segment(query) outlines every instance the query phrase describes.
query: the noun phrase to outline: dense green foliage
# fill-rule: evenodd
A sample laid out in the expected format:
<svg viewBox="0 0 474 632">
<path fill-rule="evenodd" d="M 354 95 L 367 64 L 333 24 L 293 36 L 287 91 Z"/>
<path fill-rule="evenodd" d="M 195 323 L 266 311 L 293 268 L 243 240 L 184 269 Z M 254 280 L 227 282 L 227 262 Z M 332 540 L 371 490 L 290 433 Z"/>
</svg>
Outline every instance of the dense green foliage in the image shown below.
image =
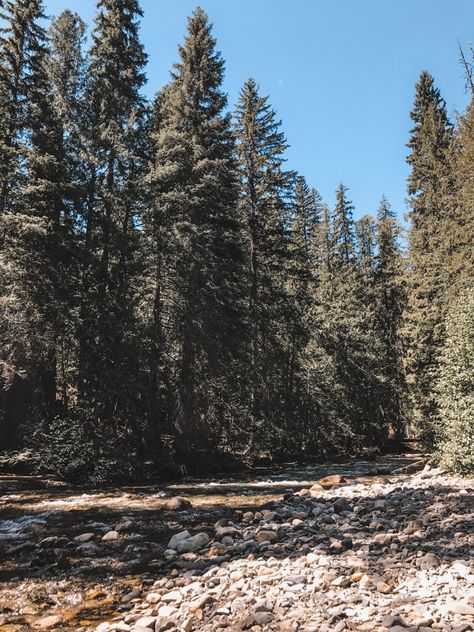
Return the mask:
<svg viewBox="0 0 474 632">
<path fill-rule="evenodd" d="M 204 11 L 194 11 L 169 82 L 150 104 L 143 98 L 146 58 L 139 36 L 139 0 L 100 0 L 90 48 L 85 50 L 85 24 L 69 10 L 47 25 L 40 0 L 5 0 L 0 41 L 0 448 L 28 446 L 41 466 L 72 480 L 126 480 L 150 470 L 184 467 L 197 470 L 227 462 L 251 462 L 260 457 L 300 457 L 384 446 L 390 437 L 402 438 L 407 425 L 418 428 L 427 440 L 440 442 L 449 465 L 465 471 L 472 466 L 464 455 L 472 438 L 472 368 L 467 359 L 472 356 L 474 180 L 474 106 L 452 127 L 444 103 L 429 73 L 423 72 L 417 85 L 409 149 L 411 218 L 409 259 L 401 250 L 401 229 L 385 197 L 373 217 L 366 214 L 356 221 L 346 185 L 340 184 L 332 210 L 302 176 L 285 168 L 287 142 L 276 113 L 253 79 L 246 81 L 232 115 L 223 88 L 224 64 Z"/>
<path fill-rule="evenodd" d="M 460 472 L 465 473 L 474 471 L 474 388 L 474 288 L 463 291 L 448 311 L 446 322 L 446 339 L 440 360 L 440 371 L 437 388 L 439 411 L 439 456 L 443 464 Z"/>
</svg>

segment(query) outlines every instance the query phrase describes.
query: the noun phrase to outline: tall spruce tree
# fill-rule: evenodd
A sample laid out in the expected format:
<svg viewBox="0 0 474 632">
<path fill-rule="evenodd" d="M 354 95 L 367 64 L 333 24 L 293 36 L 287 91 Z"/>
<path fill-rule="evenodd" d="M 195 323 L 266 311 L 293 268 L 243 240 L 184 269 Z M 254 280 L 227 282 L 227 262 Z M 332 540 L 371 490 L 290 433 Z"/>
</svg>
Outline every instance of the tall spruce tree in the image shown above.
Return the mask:
<svg viewBox="0 0 474 632">
<path fill-rule="evenodd" d="M 87 366 L 81 365 L 83 388 L 94 397 L 97 389 L 105 417 L 110 417 L 115 409 L 125 406 L 128 398 L 123 380 L 124 357 L 128 360 L 127 373 L 136 377 L 137 366 L 134 361 L 132 347 L 136 340 L 135 290 L 133 281 L 137 252 L 137 223 L 140 212 L 140 197 L 137 189 L 140 173 L 140 132 L 144 111 L 144 101 L 140 91 L 145 81 L 144 69 L 146 57 L 139 39 L 138 20 L 142 14 L 137 0 L 100 0 L 90 56 L 86 92 L 89 105 L 88 111 L 90 135 L 88 139 L 89 185 L 89 200 L 85 210 L 84 275 L 83 300 L 81 338 L 86 347 Z"/>
<path fill-rule="evenodd" d="M 221 438 L 227 441 L 240 417 L 239 373 L 245 329 L 243 306 L 245 282 L 241 227 L 237 207 L 238 192 L 233 138 L 229 116 L 225 111 L 227 100 L 222 90 L 224 63 L 216 46 L 206 14 L 199 7 L 188 20 L 188 32 L 183 45 L 179 48 L 180 60 L 175 66 L 170 86 L 163 92 L 159 112 L 160 122 L 155 137 L 153 162 L 147 179 L 152 205 L 146 222 L 154 244 L 154 266 L 153 329 L 156 342 L 166 336 L 164 353 L 168 356 L 173 396 L 172 414 L 175 430 L 180 436 L 179 445 L 184 451 L 194 449 L 214 449 Z"/>
<path fill-rule="evenodd" d="M 139 362 L 141 333 L 138 311 L 138 294 L 137 281 L 141 268 L 139 223 L 141 210 L 140 180 L 143 164 L 141 131 L 146 109 L 141 91 L 145 81 L 144 69 L 146 58 L 139 36 L 139 19 L 142 14 L 138 0 L 99 0 L 84 84 L 84 98 L 80 101 L 82 108 L 79 118 L 79 197 L 77 207 L 79 281 L 77 326 L 75 332 L 78 347 L 77 376 L 78 404 L 73 412 L 75 426 L 86 429 L 94 447 L 88 467 L 94 467 L 98 478 L 123 475 L 128 465 L 132 467 L 134 449 L 141 450 L 141 374 Z M 78 34 L 79 25 L 69 15 L 67 27 Z M 98 471 L 105 463 L 110 463 L 110 470 Z M 72 142 L 77 130 L 70 129 Z M 73 88 L 72 76 L 68 87 Z M 71 125 L 71 119 L 62 122 Z"/>
<path fill-rule="evenodd" d="M 433 422 L 436 416 L 436 403 L 434 395 L 434 386 L 438 369 L 439 354 L 444 340 L 444 321 L 446 310 L 445 296 L 448 283 L 445 264 L 447 255 L 446 232 L 449 228 L 448 211 L 454 184 L 450 160 L 450 148 L 452 137 L 452 127 L 448 119 L 445 103 L 434 83 L 433 77 L 423 70 L 417 83 L 415 101 L 410 117 L 414 123 L 408 145 L 410 152 L 407 160 L 411 170 L 408 181 L 408 190 L 411 205 L 409 243 L 410 250 L 409 305 L 406 315 L 407 355 L 407 370 L 413 402 L 413 421 L 428 443 L 432 440 L 434 429 Z"/>
<path fill-rule="evenodd" d="M 7 0 L 0 5 L 2 24 L 0 31 L 0 104 L 1 111 L 0 124 L 0 215 L 18 205 L 18 196 L 14 194 L 21 188 L 25 151 L 24 136 L 27 129 L 27 107 L 29 96 L 29 81 L 31 56 L 37 44 L 45 36 L 37 19 L 42 15 L 40 3 L 27 0 Z"/>
<path fill-rule="evenodd" d="M 404 432 L 404 403 L 406 395 L 405 381 L 403 368 L 404 352 L 402 336 L 403 312 L 406 300 L 405 265 L 399 242 L 401 231 L 394 212 L 386 198 L 382 197 L 377 213 L 376 238 L 377 250 L 375 271 L 377 310 L 376 314 L 377 330 L 381 340 L 381 368 L 382 382 L 381 407 L 385 424 L 389 426 L 395 437 L 400 440 Z"/>
<path fill-rule="evenodd" d="M 78 237 L 82 231 L 81 223 L 84 216 L 84 207 L 86 184 L 86 175 L 83 151 L 84 130 L 83 125 L 85 70 L 86 66 L 83 49 L 86 27 L 78 15 L 66 10 L 51 22 L 49 32 L 51 51 L 47 66 L 47 72 L 52 94 L 52 106 L 57 128 L 55 138 L 57 159 L 61 167 L 60 188 L 56 205 L 56 222 L 59 227 L 55 266 L 58 275 L 53 286 L 61 304 L 61 317 L 57 329 L 56 361 L 57 365 L 57 398 L 61 399 L 64 409 L 68 409 L 77 381 L 77 359 L 76 354 L 77 310 L 80 288 L 80 278 Z"/>
<path fill-rule="evenodd" d="M 370 220 L 365 219 L 355 225 L 353 219 L 353 206 L 347 195 L 347 188 L 341 183 L 336 192 L 336 203 L 330 222 L 325 220 L 325 240 L 327 244 L 327 264 L 323 267 L 318 298 L 321 326 L 321 341 L 326 351 L 332 359 L 336 368 L 340 394 L 339 414 L 341 427 L 345 427 L 347 440 L 361 443 L 365 441 L 376 442 L 379 438 L 379 413 L 377 399 L 378 382 L 377 359 L 377 341 L 374 337 L 374 316 L 373 233 Z"/>
<path fill-rule="evenodd" d="M 354 208 L 351 201 L 349 201 L 346 194 L 348 190 L 341 182 L 336 192 L 336 205 L 334 209 L 332 220 L 332 248 L 333 266 L 345 265 L 355 261 L 355 238 L 354 233 L 353 214 Z"/>
<path fill-rule="evenodd" d="M 249 296 L 250 346 L 249 392 L 252 424 L 249 430 L 249 449 L 259 442 L 267 440 L 270 425 L 278 439 L 284 435 L 285 415 L 284 394 L 286 390 L 285 371 L 288 362 L 287 305 L 284 271 L 286 267 L 288 247 L 288 226 L 290 203 L 294 173 L 284 169 L 284 155 L 287 145 L 274 111 L 268 102 L 268 97 L 260 96 L 257 84 L 253 79 L 249 79 L 242 88 L 236 111 L 236 121 L 235 125 L 241 182 L 241 191 L 239 205 L 245 224 L 248 243 L 250 274 Z"/>
<path fill-rule="evenodd" d="M 9 373 L 10 394 L 23 400 L 20 408 L 28 407 L 27 413 L 31 421 L 48 422 L 55 410 L 57 401 L 57 334 L 62 319 L 60 289 L 62 271 L 58 263 L 62 253 L 63 240 L 59 210 L 62 175 L 61 157 L 58 152 L 58 123 L 55 115 L 47 70 L 50 53 L 46 34 L 40 22 L 44 19 L 42 2 L 38 1 L 8 3 L 7 26 L 8 38 L 4 41 L 5 55 L 13 69 L 10 98 L 12 110 L 9 114 L 10 135 L 7 139 L 1 198 L 3 207 L 2 221 L 3 247 L 1 254 L 2 262 L 2 275 L 9 292 L 3 301 L 5 330 L 7 338 L 2 350 L 2 363 Z"/>
<path fill-rule="evenodd" d="M 311 435 L 311 397 L 305 377 L 304 353 L 309 341 L 312 327 L 312 307 L 314 276 L 314 267 L 316 239 L 320 221 L 320 201 L 315 191 L 310 190 L 303 176 L 298 176 L 295 181 L 294 195 L 287 256 L 285 289 L 287 308 L 286 318 L 288 325 L 288 356 L 285 399 L 284 407 L 288 422 L 285 431 L 300 439 Z"/>
</svg>

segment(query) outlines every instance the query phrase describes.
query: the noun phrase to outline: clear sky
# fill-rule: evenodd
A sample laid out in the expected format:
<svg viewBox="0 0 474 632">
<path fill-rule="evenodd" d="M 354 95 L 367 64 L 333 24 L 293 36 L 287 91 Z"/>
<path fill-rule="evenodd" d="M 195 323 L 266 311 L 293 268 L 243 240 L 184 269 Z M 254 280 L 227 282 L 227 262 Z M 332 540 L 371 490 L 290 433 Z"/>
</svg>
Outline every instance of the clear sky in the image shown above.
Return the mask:
<svg viewBox="0 0 474 632">
<path fill-rule="evenodd" d="M 341 180 L 347 185 L 356 208 L 356 216 L 375 212 L 381 195 L 385 194 L 401 218 L 405 212 L 406 150 L 415 82 L 421 69 L 426 68 L 432 73 L 453 117 L 464 109 L 468 99 L 459 58 L 458 41 L 465 47 L 474 39 L 474 0 L 200 0 L 142 0 L 144 15 L 141 30 L 142 39 L 149 57 L 147 94 L 151 96 L 169 79 L 169 70 L 177 57 L 177 46 L 185 35 L 187 17 L 199 3 L 209 15 L 218 44 L 226 63 L 225 87 L 231 107 L 236 103 L 241 85 L 250 75 L 255 78 L 279 115 L 290 147 L 287 154 L 288 165 L 306 177 L 310 185 L 318 188 L 326 201 L 333 204 L 335 188 Z M 47 12 L 54 16 L 66 8 L 77 11 L 88 24 L 92 23 L 96 0 L 45 0 Z"/>
</svg>

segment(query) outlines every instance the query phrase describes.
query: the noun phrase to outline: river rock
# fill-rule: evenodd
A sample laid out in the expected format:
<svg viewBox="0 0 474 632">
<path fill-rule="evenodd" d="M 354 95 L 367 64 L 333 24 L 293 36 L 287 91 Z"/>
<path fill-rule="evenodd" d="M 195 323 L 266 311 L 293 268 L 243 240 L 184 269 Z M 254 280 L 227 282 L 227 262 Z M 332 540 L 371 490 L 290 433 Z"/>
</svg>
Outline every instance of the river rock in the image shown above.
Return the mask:
<svg viewBox="0 0 474 632">
<path fill-rule="evenodd" d="M 77 546 L 76 551 L 77 554 L 82 557 L 99 557 L 102 553 L 101 549 L 95 544 L 90 542 Z"/>
<path fill-rule="evenodd" d="M 146 601 L 151 604 L 155 604 L 159 602 L 161 600 L 161 596 L 160 594 L 155 592 L 150 592 L 152 593 L 148 593 L 146 597 Z"/>
<path fill-rule="evenodd" d="M 134 527 L 135 523 L 134 523 L 133 519 L 124 517 L 114 526 L 114 530 L 118 532 L 128 531 L 130 530 Z"/>
<path fill-rule="evenodd" d="M 345 511 L 350 512 L 352 508 L 346 498 L 338 498 L 332 505 L 335 513 L 339 514 Z"/>
<path fill-rule="evenodd" d="M 62 617 L 58 615 L 52 615 L 50 616 L 42 617 L 35 622 L 36 627 L 40 629 L 49 629 L 56 628 L 60 625 L 62 621 Z"/>
<path fill-rule="evenodd" d="M 90 532 L 87 533 L 84 533 L 79 535 L 74 538 L 75 541 L 80 544 L 89 542 L 95 539 L 95 534 Z"/>
<path fill-rule="evenodd" d="M 278 536 L 276 532 L 271 530 L 261 530 L 256 533 L 256 540 L 260 543 L 266 541 L 271 542 L 269 543 L 275 542 L 278 540 Z"/>
<path fill-rule="evenodd" d="M 456 601 L 450 601 L 442 608 L 442 612 L 449 613 L 464 615 L 468 615 L 474 617 L 474 606 L 472 606 L 467 603 L 460 602 Z"/>
<path fill-rule="evenodd" d="M 157 618 L 156 616 L 144 616 L 140 618 L 135 622 L 134 626 L 143 628 L 148 629 L 154 629 Z"/>
<path fill-rule="evenodd" d="M 178 602 L 182 600 L 182 596 L 180 592 L 178 591 L 172 591 L 163 595 L 162 594 L 161 601 L 164 603 L 169 603 Z"/>
<path fill-rule="evenodd" d="M 192 507 L 191 502 L 181 497 L 177 496 L 169 500 L 165 504 L 165 508 L 170 511 L 181 511 L 190 509 Z"/>
<path fill-rule="evenodd" d="M 105 534 L 101 539 L 104 542 L 112 542 L 116 541 L 120 539 L 120 536 L 118 532 L 114 530 L 112 530 Z"/>
<path fill-rule="evenodd" d="M 241 532 L 236 528 L 232 526 L 221 526 L 216 529 L 216 539 L 221 540 L 225 537 L 229 537 L 233 538 L 241 535 Z"/>
<path fill-rule="evenodd" d="M 168 543 L 167 548 L 169 549 L 176 550 L 177 546 L 178 543 L 191 537 L 191 533 L 187 530 L 186 530 L 172 536 L 172 537 Z"/>
<path fill-rule="evenodd" d="M 335 475 L 330 475 L 323 478 L 318 481 L 318 484 L 322 486 L 324 489 L 328 489 L 342 485 L 346 484 L 347 480 L 343 476 L 338 474 L 333 474 Z"/>
<path fill-rule="evenodd" d="M 438 556 L 432 553 L 428 553 L 420 559 L 420 565 L 422 570 L 427 570 L 439 567 L 441 564 L 440 560 Z"/>
<path fill-rule="evenodd" d="M 66 545 L 70 542 L 68 538 L 64 536 L 59 537 L 57 536 L 50 536 L 52 537 L 47 537 L 41 540 L 38 545 L 41 548 L 59 548 Z"/>
<path fill-rule="evenodd" d="M 350 630 L 404 632 L 468 632 L 474 609 L 470 560 L 470 497 L 472 482 L 458 476 L 431 474 L 429 480 L 408 474 L 381 482 L 365 479 L 342 488 L 343 481 L 338 479 L 311 495 L 294 495 L 293 490 L 285 489 L 282 495 L 245 514 L 230 507 L 196 508 L 191 515 L 141 517 L 136 525 L 143 540 L 131 544 L 133 532 L 127 538 L 127 548 L 101 547 L 101 555 L 130 560 L 135 564 L 145 561 L 154 573 L 142 578 L 140 597 L 118 606 L 123 612 L 123 623 L 134 632 L 208 632 L 248 630 L 259 632 L 286 630 L 305 632 L 344 632 Z M 173 535 L 165 554 L 155 549 L 155 544 L 178 519 L 183 526 L 200 525 L 216 534 L 212 542 L 204 531 L 194 536 L 190 530 Z M 46 549 L 39 549 L 37 557 L 50 565 L 53 558 Z M 156 622 L 146 628 L 138 623 L 147 615 Z M 103 531 L 88 524 L 84 529 L 102 535 Z M 116 632 L 117 623 L 112 623 L 106 632 Z M 79 546 L 96 545 L 91 541 Z"/>
<path fill-rule="evenodd" d="M 192 613 L 205 607 L 209 603 L 216 601 L 214 597 L 208 593 L 205 593 L 193 601 L 189 605 L 189 609 Z"/>
<path fill-rule="evenodd" d="M 382 622 L 381 622 L 383 627 L 390 628 L 397 626 L 405 627 L 406 624 L 404 622 L 400 617 L 392 615 L 387 615 L 383 617 Z"/>
<path fill-rule="evenodd" d="M 176 550 L 180 553 L 184 553 L 196 550 L 202 548 L 208 544 L 210 540 L 209 536 L 203 532 L 195 535 L 189 538 L 185 539 L 179 541 L 176 546 Z"/>
</svg>

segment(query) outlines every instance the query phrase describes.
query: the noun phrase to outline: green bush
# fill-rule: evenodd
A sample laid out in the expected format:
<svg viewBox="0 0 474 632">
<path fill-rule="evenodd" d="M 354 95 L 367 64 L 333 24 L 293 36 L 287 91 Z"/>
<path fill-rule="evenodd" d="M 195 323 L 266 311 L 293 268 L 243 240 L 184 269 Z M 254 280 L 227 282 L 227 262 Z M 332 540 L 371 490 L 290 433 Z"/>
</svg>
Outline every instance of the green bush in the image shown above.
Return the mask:
<svg viewBox="0 0 474 632">
<path fill-rule="evenodd" d="M 58 416 L 49 423 L 47 428 L 32 434 L 30 442 L 35 452 L 38 470 L 50 472 L 71 483 L 89 483 L 95 485 L 128 482 L 138 475 L 139 464 L 133 444 L 125 432 L 116 425 L 105 426 L 84 411 L 77 410 L 68 412 L 68 416 Z"/>
</svg>

